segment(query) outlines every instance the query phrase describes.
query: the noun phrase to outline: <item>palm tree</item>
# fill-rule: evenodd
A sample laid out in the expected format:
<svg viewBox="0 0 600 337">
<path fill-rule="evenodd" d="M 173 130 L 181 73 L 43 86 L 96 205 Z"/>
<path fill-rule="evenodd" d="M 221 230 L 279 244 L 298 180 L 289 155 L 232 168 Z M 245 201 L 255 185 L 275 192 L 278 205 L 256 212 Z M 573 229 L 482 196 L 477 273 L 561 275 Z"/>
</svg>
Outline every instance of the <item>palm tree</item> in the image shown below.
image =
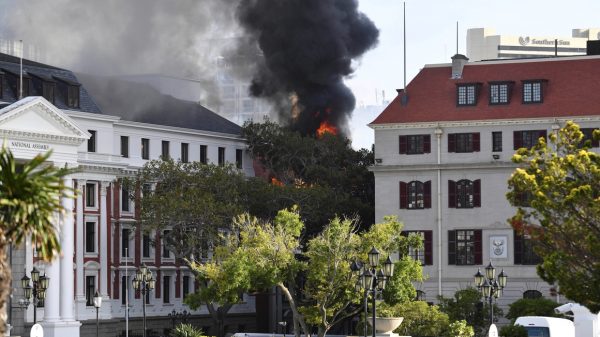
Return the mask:
<svg viewBox="0 0 600 337">
<path fill-rule="evenodd" d="M 38 252 L 40 258 L 49 261 L 59 253 L 60 247 L 58 236 L 53 223 L 57 213 L 62 211 L 61 198 L 73 198 L 73 188 L 64 184 L 63 177 L 74 171 L 64 168 L 57 168 L 45 162 L 52 153 L 39 154 L 29 161 L 17 163 L 11 151 L 4 144 L 0 150 L 0 309 L 0 335 L 4 335 L 6 324 L 6 313 L 5 304 L 11 288 L 11 272 L 6 253 L 9 244 L 20 245 L 29 234 Z"/>
</svg>

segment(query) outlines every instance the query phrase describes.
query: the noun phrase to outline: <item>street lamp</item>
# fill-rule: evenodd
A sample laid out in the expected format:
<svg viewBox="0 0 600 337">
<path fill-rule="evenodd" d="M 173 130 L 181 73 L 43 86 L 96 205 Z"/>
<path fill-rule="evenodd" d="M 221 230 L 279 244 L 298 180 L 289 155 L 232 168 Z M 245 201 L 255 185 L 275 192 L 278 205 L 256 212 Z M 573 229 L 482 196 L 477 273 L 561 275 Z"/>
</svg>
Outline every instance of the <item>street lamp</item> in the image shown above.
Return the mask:
<svg viewBox="0 0 600 337">
<path fill-rule="evenodd" d="M 372 336 L 376 337 L 376 325 L 375 321 L 376 315 L 376 301 L 377 293 L 384 290 L 388 279 L 393 275 L 394 264 L 389 256 L 384 263 L 382 268 L 378 269 L 380 253 L 374 246 L 368 254 L 369 261 L 368 265 L 358 262 L 351 264 L 351 269 L 354 275 L 358 275 L 362 271 L 360 278 L 358 283 L 365 292 L 364 300 L 365 306 L 365 320 L 366 322 L 367 310 L 367 299 L 369 292 L 372 297 L 372 327 L 373 331 Z M 365 321 L 365 337 L 367 334 Z"/>
<path fill-rule="evenodd" d="M 44 275 L 40 276 L 40 273 L 35 266 L 30 273 L 32 278 L 27 277 L 26 272 L 23 278 L 21 278 L 21 285 L 24 291 L 25 302 L 23 301 L 24 308 L 28 307 L 30 303 L 33 303 L 34 309 L 34 319 L 33 323 L 35 324 L 37 320 L 37 307 L 41 301 L 45 299 L 46 290 L 49 284 L 49 278 Z M 31 279 L 33 285 L 32 287 L 29 283 Z M 33 295 L 33 300 L 30 302 L 30 299 Z"/>
<path fill-rule="evenodd" d="M 140 291 L 142 299 L 143 307 L 143 337 L 146 337 L 146 332 L 147 328 L 146 323 L 146 294 L 150 294 L 148 293 L 155 288 L 155 281 L 152 276 L 152 272 L 144 265 L 141 265 L 138 269 L 134 278 L 132 281 L 134 290 Z"/>
<path fill-rule="evenodd" d="M 484 298 L 489 302 L 490 312 L 490 325 L 493 324 L 493 299 L 497 299 L 502 296 L 503 290 L 506 286 L 508 277 L 503 269 L 496 278 L 496 270 L 491 261 L 485 269 L 485 275 L 481 273 L 480 268 L 474 276 L 477 288 L 481 291 Z"/>
<path fill-rule="evenodd" d="M 99 310 L 101 306 L 102 302 L 102 298 L 99 294 L 97 290 L 93 298 L 93 302 L 94 306 L 96 309 L 96 336 L 99 337 Z"/>
</svg>

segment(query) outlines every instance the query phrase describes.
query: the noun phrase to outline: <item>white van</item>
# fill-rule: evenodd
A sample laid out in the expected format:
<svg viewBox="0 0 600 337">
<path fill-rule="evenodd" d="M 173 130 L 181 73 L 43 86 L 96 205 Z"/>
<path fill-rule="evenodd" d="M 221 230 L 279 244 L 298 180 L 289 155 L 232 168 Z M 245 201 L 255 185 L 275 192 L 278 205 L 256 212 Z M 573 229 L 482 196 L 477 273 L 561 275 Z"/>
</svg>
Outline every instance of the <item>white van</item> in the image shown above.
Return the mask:
<svg viewBox="0 0 600 337">
<path fill-rule="evenodd" d="M 525 316 L 517 318 L 514 325 L 521 325 L 528 331 L 528 337 L 575 337 L 575 330 L 574 323 L 567 319 L 549 317 L 533 316 Z"/>
</svg>

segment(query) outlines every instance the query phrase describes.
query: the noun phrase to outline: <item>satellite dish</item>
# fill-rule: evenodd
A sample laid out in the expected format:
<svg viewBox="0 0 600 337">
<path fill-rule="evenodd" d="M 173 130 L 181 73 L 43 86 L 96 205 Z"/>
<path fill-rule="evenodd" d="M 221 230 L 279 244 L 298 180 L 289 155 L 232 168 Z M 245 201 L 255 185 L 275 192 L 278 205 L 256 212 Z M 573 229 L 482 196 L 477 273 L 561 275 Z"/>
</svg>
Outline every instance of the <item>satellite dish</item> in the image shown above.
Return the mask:
<svg viewBox="0 0 600 337">
<path fill-rule="evenodd" d="M 36 324 L 33 325 L 30 332 L 30 337 L 43 337 L 44 333 L 43 334 L 43 329 L 41 325 L 36 323 Z"/>
</svg>

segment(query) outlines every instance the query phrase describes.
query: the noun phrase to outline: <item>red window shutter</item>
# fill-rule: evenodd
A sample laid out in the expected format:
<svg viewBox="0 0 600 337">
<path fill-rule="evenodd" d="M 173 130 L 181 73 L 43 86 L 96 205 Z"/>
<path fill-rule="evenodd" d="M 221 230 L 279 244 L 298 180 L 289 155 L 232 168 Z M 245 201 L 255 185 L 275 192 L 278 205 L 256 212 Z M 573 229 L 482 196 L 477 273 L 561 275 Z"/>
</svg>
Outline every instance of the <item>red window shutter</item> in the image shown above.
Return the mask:
<svg viewBox="0 0 600 337">
<path fill-rule="evenodd" d="M 473 146 L 473 151 L 476 152 L 480 152 L 480 133 L 477 132 L 472 134 Z"/>
<path fill-rule="evenodd" d="M 475 243 L 474 241 L 475 247 L 475 264 L 477 265 L 481 265 L 482 263 L 482 231 L 480 230 L 475 230 L 474 233 Z"/>
<path fill-rule="evenodd" d="M 400 182 L 400 208 L 403 209 L 407 209 L 408 207 L 408 198 L 407 183 L 403 182 Z"/>
<path fill-rule="evenodd" d="M 474 198 L 474 207 L 481 207 L 481 181 L 482 180 L 478 179 L 473 182 Z"/>
<path fill-rule="evenodd" d="M 456 146 L 456 135 L 454 134 L 448 134 L 448 152 L 455 152 Z"/>
<path fill-rule="evenodd" d="M 406 154 L 407 152 L 407 136 L 399 136 L 399 154 Z"/>
<path fill-rule="evenodd" d="M 431 208 L 431 181 L 428 181 L 424 183 L 424 208 Z"/>
<path fill-rule="evenodd" d="M 454 230 L 450 230 L 449 232 L 448 230 L 448 264 L 451 265 L 455 265 L 456 263 L 456 233 Z"/>
<path fill-rule="evenodd" d="M 429 231 L 424 231 L 424 251 L 425 265 L 433 265 L 432 256 L 433 256 L 432 251 L 432 231 L 428 230 Z"/>
<path fill-rule="evenodd" d="M 451 180 L 448 180 L 448 207 L 451 208 L 456 208 L 456 182 Z"/>
<path fill-rule="evenodd" d="M 522 132 L 523 131 L 515 131 L 514 130 L 513 135 L 514 150 L 516 150 L 522 147 L 523 147 Z"/>
<path fill-rule="evenodd" d="M 431 153 L 431 136 L 429 135 L 424 135 L 423 137 L 424 153 Z"/>
<path fill-rule="evenodd" d="M 522 253 L 523 241 L 522 243 L 523 236 L 519 235 L 517 231 L 513 231 L 514 239 L 514 264 L 518 265 L 522 264 Z"/>
</svg>

